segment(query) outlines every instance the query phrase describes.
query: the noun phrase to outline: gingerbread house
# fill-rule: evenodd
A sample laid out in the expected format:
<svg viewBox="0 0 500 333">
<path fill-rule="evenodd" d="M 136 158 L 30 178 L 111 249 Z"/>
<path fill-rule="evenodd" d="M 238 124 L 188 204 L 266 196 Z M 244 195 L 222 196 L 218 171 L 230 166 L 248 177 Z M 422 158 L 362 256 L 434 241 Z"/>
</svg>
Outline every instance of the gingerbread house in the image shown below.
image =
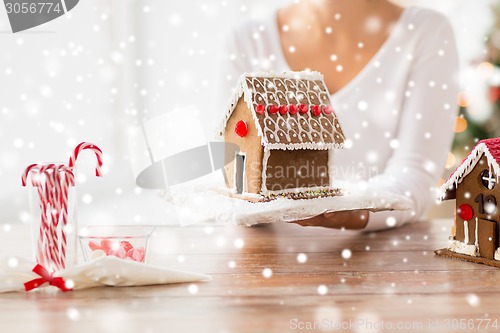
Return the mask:
<svg viewBox="0 0 500 333">
<path fill-rule="evenodd" d="M 329 167 L 329 156 L 334 148 L 341 148 L 345 139 L 341 126 L 331 106 L 330 96 L 321 74 L 316 72 L 292 72 L 281 74 L 260 73 L 256 74 L 244 74 L 240 77 L 228 108 L 221 133 L 226 141 L 238 145 L 241 150 L 235 154 L 231 151 L 226 156 L 225 176 L 227 185 L 233 193 L 261 195 L 326 189 L 330 186 Z"/>
<path fill-rule="evenodd" d="M 462 162 L 441 188 L 441 195 L 443 200 L 456 199 L 456 214 L 448 249 L 439 250 L 438 254 L 500 267 L 500 243 L 499 212 L 497 208 L 497 202 L 500 197 L 500 186 L 499 182 L 500 172 L 500 138 L 481 140 Z"/>
</svg>

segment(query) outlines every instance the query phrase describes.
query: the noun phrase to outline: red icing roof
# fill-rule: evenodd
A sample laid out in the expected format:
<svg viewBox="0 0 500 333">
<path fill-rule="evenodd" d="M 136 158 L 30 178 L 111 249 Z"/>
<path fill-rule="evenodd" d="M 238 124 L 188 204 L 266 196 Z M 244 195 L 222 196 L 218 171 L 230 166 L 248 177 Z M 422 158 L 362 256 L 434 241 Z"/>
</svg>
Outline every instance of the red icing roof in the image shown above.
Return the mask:
<svg viewBox="0 0 500 333">
<path fill-rule="evenodd" d="M 449 180 L 454 177 L 457 172 L 461 167 L 464 162 L 468 160 L 471 156 L 478 148 L 479 144 L 484 144 L 498 165 L 499 167 L 500 165 L 500 138 L 491 138 L 489 139 L 484 139 L 479 141 L 476 145 L 474 149 L 462 160 L 453 173 L 451 173 L 448 179 Z"/>
<path fill-rule="evenodd" d="M 490 139 L 485 139 L 478 142 L 478 144 L 483 143 L 487 146 L 488 150 L 499 166 L 500 166 L 500 138 L 494 138 Z"/>
</svg>

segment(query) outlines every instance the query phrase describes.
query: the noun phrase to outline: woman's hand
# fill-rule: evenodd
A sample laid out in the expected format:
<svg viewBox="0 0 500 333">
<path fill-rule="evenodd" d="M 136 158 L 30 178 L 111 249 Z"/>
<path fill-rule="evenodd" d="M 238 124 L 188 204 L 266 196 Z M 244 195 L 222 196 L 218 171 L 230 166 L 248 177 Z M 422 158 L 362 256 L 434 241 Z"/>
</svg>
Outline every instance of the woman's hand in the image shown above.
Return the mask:
<svg viewBox="0 0 500 333">
<path fill-rule="evenodd" d="M 363 229 L 368 222 L 369 214 L 369 210 L 351 210 L 347 211 L 342 211 L 327 213 L 310 218 L 291 222 L 296 223 L 302 226 L 318 226 L 330 228 L 340 229 L 342 228 L 355 230 L 356 229 Z"/>
</svg>

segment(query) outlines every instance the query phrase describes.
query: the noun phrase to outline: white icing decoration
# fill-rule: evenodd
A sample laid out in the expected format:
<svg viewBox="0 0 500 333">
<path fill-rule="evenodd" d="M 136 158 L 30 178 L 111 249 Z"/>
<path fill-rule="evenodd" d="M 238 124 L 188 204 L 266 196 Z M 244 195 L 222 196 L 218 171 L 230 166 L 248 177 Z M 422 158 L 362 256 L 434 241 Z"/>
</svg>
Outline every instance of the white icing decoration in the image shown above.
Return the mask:
<svg viewBox="0 0 500 333">
<path fill-rule="evenodd" d="M 475 223 L 475 245 L 479 252 L 478 232 L 478 219 L 476 216 Z"/>
<path fill-rule="evenodd" d="M 489 190 L 493 189 L 496 183 L 496 179 L 493 175 L 491 168 L 491 166 L 490 165 L 488 172 L 488 176 L 486 177 L 482 177 L 482 180 L 487 181 L 487 187 Z"/>
<path fill-rule="evenodd" d="M 478 254 L 477 250 L 475 245 L 470 245 L 464 242 L 461 242 L 457 240 L 450 240 L 448 247 L 449 250 L 456 253 L 468 255 L 473 256 L 477 256 Z"/>
<path fill-rule="evenodd" d="M 497 248 L 494 254 L 494 258 L 495 260 L 499 260 L 500 262 L 500 247 L 498 248 Z"/>
<path fill-rule="evenodd" d="M 263 160 L 261 193 L 268 193 L 266 186 L 266 178 L 267 165 L 271 149 L 291 150 L 296 149 L 322 150 L 338 148 L 342 148 L 345 138 L 340 131 L 340 126 L 334 113 L 327 115 L 322 113 L 318 116 L 313 117 L 310 112 L 303 115 L 298 112 L 293 116 L 289 114 L 284 116 L 278 113 L 273 115 L 274 120 L 266 110 L 270 103 L 271 99 L 286 105 L 299 104 L 299 99 L 307 99 L 301 103 L 312 105 L 311 99 L 323 99 L 325 105 L 331 105 L 330 96 L 327 92 L 323 77 L 319 72 L 290 72 L 277 75 L 270 73 L 244 74 L 240 77 L 235 91 L 230 100 L 228 111 L 222 125 L 222 134 L 240 98 L 243 97 L 252 114 L 258 135 L 264 148 Z M 266 107 L 265 115 L 257 115 L 254 108 L 255 100 Z M 282 90 L 268 91 L 277 86 L 282 87 Z M 279 118 L 282 122 L 281 129 L 276 122 Z M 261 88 L 270 87 L 267 92 L 257 88 Z M 301 142 L 291 144 L 292 138 Z M 262 128 L 258 120 L 263 117 Z M 313 140 L 313 132 L 315 137 L 320 139 Z M 298 89 L 297 85 L 301 85 L 302 89 Z M 296 120 L 302 118 L 302 123 Z M 320 91 L 319 95 L 313 91 Z M 338 138 L 336 143 L 333 138 Z"/>
<path fill-rule="evenodd" d="M 230 107 L 223 124 L 224 128 L 240 97 L 243 96 L 246 103 L 252 113 L 262 145 L 271 149 L 326 149 L 341 148 L 345 139 L 343 135 L 335 129 L 340 129 L 337 122 L 333 127 L 336 119 L 335 114 L 327 115 L 321 114 L 313 118 L 309 111 L 305 116 L 297 113 L 296 117 L 306 119 L 304 123 L 309 127 L 304 129 L 300 126 L 286 126 L 290 130 L 284 135 L 283 142 L 269 142 L 269 138 L 273 139 L 279 138 L 276 131 L 284 129 L 278 127 L 274 121 L 268 122 L 271 118 L 268 112 L 264 113 L 263 129 L 260 124 L 254 109 L 255 100 L 267 107 L 271 98 L 287 105 L 297 104 L 297 98 L 306 99 L 303 104 L 315 104 L 310 101 L 321 99 L 315 91 L 319 91 L 325 101 L 329 101 L 329 96 L 326 92 L 323 76 L 317 72 L 290 72 L 292 73 L 275 74 L 265 73 L 245 74 L 240 77 L 235 91 L 229 103 Z M 274 81 L 273 87 L 282 85 L 290 93 L 286 94 L 282 91 L 273 91 L 259 92 L 253 87 L 263 87 L 270 86 L 262 83 Z M 288 120 L 293 118 L 288 115 L 275 114 L 275 117 Z M 291 142 L 291 137 L 298 138 L 303 142 L 295 143 Z M 297 88 L 302 88 L 296 99 L 293 90 L 297 91 Z M 316 132 L 318 140 L 313 140 L 312 132 Z M 274 125 L 274 129 L 266 128 L 266 124 L 270 126 Z M 321 127 L 321 121 L 329 123 Z M 339 142 L 335 142 L 335 137 Z M 322 86 L 318 85 L 318 81 Z"/>
<path fill-rule="evenodd" d="M 485 156 L 490 170 L 493 170 L 496 175 L 497 182 L 499 181 L 500 173 L 500 167 L 496 160 L 491 154 L 486 144 L 482 142 L 475 147 L 467 157 L 450 177 L 440 188 L 440 196 L 443 200 L 446 195 L 446 191 L 457 187 L 461 183 L 465 176 L 469 174 L 474 168 L 479 161 L 483 153 Z"/>
<path fill-rule="evenodd" d="M 268 160 L 270 156 L 270 150 L 265 147 L 264 148 L 262 166 L 262 174 L 261 179 L 262 177 L 261 193 L 263 193 L 263 194 L 267 193 L 267 185 L 266 187 L 267 176 L 266 171 L 267 173 L 267 166 Z"/>
<path fill-rule="evenodd" d="M 277 194 L 300 193 L 311 191 L 318 191 L 331 189 L 331 187 L 329 186 L 317 186 L 315 187 L 303 187 L 293 188 L 278 190 L 266 190 L 265 194 L 263 191 L 262 195 Z"/>
<path fill-rule="evenodd" d="M 468 221 L 465 221 L 464 219 L 464 243 L 467 244 L 469 243 L 469 234 Z"/>
</svg>

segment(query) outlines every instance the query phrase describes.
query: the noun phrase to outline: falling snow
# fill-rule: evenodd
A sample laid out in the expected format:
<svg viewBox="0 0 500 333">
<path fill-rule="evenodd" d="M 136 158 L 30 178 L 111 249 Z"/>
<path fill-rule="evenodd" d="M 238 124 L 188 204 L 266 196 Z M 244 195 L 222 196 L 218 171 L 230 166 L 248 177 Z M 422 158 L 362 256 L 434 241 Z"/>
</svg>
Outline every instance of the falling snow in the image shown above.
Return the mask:
<svg viewBox="0 0 500 333">
<path fill-rule="evenodd" d="M 350 249 L 343 249 L 341 253 L 342 258 L 348 260 L 346 259 L 350 259 L 352 255 L 352 253 Z"/>
<path fill-rule="evenodd" d="M 306 263 L 308 259 L 307 255 L 304 253 L 299 253 L 297 256 L 297 261 L 300 263 Z"/>
<path fill-rule="evenodd" d="M 324 285 L 319 285 L 317 289 L 317 293 L 320 295 L 326 295 L 328 292 L 328 287 Z"/>
<path fill-rule="evenodd" d="M 263 277 L 267 279 L 271 278 L 273 274 L 272 270 L 269 268 L 265 268 L 262 272 Z"/>
</svg>

